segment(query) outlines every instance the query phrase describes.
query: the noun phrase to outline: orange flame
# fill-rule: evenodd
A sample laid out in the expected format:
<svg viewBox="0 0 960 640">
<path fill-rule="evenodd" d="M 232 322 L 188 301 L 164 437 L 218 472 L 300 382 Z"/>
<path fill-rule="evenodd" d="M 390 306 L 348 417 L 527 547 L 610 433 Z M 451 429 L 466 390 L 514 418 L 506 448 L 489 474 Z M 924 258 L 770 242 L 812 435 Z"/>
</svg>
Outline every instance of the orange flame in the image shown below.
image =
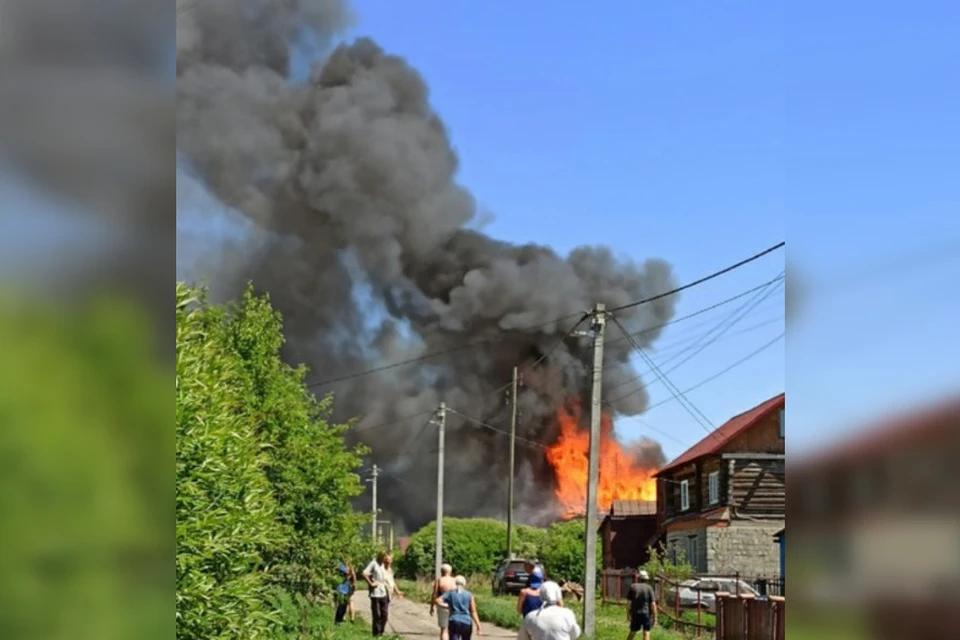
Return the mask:
<svg viewBox="0 0 960 640">
<path fill-rule="evenodd" d="M 565 511 L 564 518 L 570 518 L 584 514 L 588 473 L 589 431 L 580 429 L 581 411 L 579 400 L 569 401 L 557 411 L 557 418 L 560 428 L 560 435 L 557 441 L 546 450 L 546 458 L 554 469 L 557 483 L 555 494 Z M 631 455 L 614 437 L 610 416 L 604 411 L 601 422 L 598 494 L 597 498 L 599 510 L 607 511 L 614 500 L 635 500 L 652 501 L 656 500 L 655 468 L 643 468 L 638 466 Z"/>
</svg>

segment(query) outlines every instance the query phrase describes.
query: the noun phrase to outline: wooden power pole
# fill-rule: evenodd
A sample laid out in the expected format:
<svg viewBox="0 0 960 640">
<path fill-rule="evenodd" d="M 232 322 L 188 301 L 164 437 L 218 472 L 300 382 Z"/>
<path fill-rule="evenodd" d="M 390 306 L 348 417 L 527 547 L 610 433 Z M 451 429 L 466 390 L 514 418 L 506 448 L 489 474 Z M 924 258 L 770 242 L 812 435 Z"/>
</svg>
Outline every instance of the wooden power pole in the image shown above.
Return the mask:
<svg viewBox="0 0 960 640">
<path fill-rule="evenodd" d="M 601 422 L 601 400 L 604 336 L 606 313 L 604 304 L 599 303 L 594 307 L 593 316 L 594 344 L 592 378 L 592 396 L 588 462 L 588 478 L 586 499 L 585 564 L 582 632 L 587 637 L 595 637 L 596 609 L 596 563 L 598 491 L 599 461 Z"/>
<path fill-rule="evenodd" d="M 513 519 L 514 497 L 515 457 L 515 445 L 517 421 L 518 370 L 518 368 L 514 366 L 512 378 L 511 411 L 511 428 L 510 433 L 509 456 L 508 497 L 507 522 L 507 541 L 506 545 L 507 555 L 507 559 L 513 559 Z"/>
</svg>

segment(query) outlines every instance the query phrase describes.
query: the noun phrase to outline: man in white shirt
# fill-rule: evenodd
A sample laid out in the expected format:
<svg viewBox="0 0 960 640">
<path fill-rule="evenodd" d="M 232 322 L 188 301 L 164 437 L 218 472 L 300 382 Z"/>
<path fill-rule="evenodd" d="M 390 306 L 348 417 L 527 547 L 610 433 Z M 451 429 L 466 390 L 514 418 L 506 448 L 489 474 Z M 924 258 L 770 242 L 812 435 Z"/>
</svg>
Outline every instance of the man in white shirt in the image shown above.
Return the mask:
<svg viewBox="0 0 960 640">
<path fill-rule="evenodd" d="M 382 552 L 362 571 L 362 576 L 368 584 L 371 607 L 372 631 L 374 636 L 380 636 L 384 634 L 388 618 L 390 597 L 395 593 L 399 596 L 403 595 L 396 587 L 392 572 L 392 556 Z"/>
<path fill-rule="evenodd" d="M 577 622 L 575 614 L 571 610 L 564 607 L 562 603 L 562 590 L 556 582 L 548 581 L 543 584 L 540 589 L 540 597 L 543 603 L 542 607 L 527 614 L 520 628 L 517 640 L 577 640 L 581 634 L 581 630 Z"/>
</svg>

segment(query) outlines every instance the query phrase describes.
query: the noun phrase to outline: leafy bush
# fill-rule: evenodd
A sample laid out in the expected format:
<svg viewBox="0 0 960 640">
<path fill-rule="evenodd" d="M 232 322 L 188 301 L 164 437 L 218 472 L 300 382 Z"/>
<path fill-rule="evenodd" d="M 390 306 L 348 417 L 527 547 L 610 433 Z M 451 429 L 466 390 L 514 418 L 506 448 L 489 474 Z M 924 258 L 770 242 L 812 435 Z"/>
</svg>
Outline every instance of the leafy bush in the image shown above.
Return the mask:
<svg viewBox="0 0 960 640">
<path fill-rule="evenodd" d="M 443 561 L 452 565 L 456 573 L 466 575 L 481 573 L 489 575 L 492 568 L 505 553 L 506 539 L 506 528 L 504 523 L 491 519 L 473 519 L 443 518 Z M 409 544 L 398 565 L 399 573 L 405 577 L 413 578 L 434 574 L 436 523 L 431 522 L 420 529 L 411 536 Z"/>
<path fill-rule="evenodd" d="M 565 580 L 584 583 L 585 563 L 584 549 L 586 528 L 584 519 L 577 519 L 553 524 L 546 530 L 545 538 L 541 549 L 540 558 L 549 577 L 554 580 Z M 598 584 L 600 573 L 602 569 L 602 546 L 598 538 L 597 545 L 597 559 L 596 563 Z"/>
<path fill-rule="evenodd" d="M 364 489 L 357 473 L 362 451 L 345 449 L 343 437 L 346 426 L 329 424 L 330 398 L 318 402 L 303 384 L 305 370 L 288 367 L 279 356 L 283 341 L 281 321 L 266 297 L 257 297 L 249 289 L 239 302 L 224 306 L 209 304 L 203 292 L 177 284 L 177 633 L 179 638 L 258 638 L 278 622 L 268 602 L 268 586 L 272 603 L 284 590 L 301 611 L 304 603 L 322 599 L 340 579 L 335 570 L 338 558 L 351 555 L 362 562 L 368 551 L 358 543 L 365 517 L 353 513 L 349 502 Z"/>
<path fill-rule="evenodd" d="M 656 548 L 648 546 L 649 561 L 640 568 L 646 571 L 651 577 L 660 576 L 676 581 L 684 580 L 693 575 L 694 571 L 692 566 L 687 560 L 685 552 L 682 548 L 675 549 L 675 560 L 671 560 L 666 548 L 662 543 Z"/>
<path fill-rule="evenodd" d="M 456 573 L 467 576 L 490 576 L 493 570 L 506 556 L 506 526 L 504 522 L 481 518 L 444 518 L 444 538 L 443 561 L 452 565 Z M 397 562 L 398 575 L 412 579 L 434 575 L 436 524 L 432 521 L 413 534 L 406 552 Z M 519 557 L 536 557 L 545 534 L 544 530 L 524 525 L 514 526 L 514 556 Z"/>
</svg>

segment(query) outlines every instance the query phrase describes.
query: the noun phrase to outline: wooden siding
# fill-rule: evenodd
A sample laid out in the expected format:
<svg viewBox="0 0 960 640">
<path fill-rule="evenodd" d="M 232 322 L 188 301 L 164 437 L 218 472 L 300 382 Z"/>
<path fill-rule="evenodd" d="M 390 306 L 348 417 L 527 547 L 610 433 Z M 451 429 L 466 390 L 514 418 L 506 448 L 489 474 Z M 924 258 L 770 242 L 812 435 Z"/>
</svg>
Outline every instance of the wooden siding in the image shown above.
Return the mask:
<svg viewBox="0 0 960 640">
<path fill-rule="evenodd" d="M 735 438 L 724 447 L 722 453 L 762 453 L 785 454 L 785 439 L 780 438 L 780 411 L 776 410 L 756 424 Z"/>
<path fill-rule="evenodd" d="M 769 515 L 784 518 L 786 509 L 785 468 L 783 460 L 760 461 L 734 461 L 734 470 L 729 485 L 730 497 L 738 513 L 745 515 Z"/>
</svg>

